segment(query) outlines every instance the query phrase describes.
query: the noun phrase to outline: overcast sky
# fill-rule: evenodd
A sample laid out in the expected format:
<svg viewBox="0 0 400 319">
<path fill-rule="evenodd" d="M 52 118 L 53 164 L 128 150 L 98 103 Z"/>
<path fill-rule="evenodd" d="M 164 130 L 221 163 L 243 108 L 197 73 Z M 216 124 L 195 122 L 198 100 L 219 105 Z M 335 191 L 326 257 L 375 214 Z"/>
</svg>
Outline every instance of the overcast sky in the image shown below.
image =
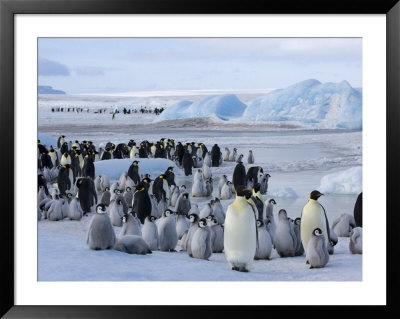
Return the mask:
<svg viewBox="0 0 400 319">
<path fill-rule="evenodd" d="M 39 85 L 48 85 L 68 93 L 111 93 L 162 90 L 245 89 L 282 88 L 306 79 L 316 79 L 322 82 L 339 82 L 346 79 L 353 87 L 362 87 L 362 38 L 96 38 L 40 38 L 38 52 L 38 75 Z"/>
</svg>

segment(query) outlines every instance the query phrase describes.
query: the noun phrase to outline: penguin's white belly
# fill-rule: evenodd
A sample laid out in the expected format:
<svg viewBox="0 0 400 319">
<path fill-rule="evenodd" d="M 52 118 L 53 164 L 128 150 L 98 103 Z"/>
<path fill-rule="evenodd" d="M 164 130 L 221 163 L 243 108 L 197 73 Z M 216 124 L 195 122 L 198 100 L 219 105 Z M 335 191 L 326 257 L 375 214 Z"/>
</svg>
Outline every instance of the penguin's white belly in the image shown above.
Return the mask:
<svg viewBox="0 0 400 319">
<path fill-rule="evenodd" d="M 232 193 L 229 187 L 228 186 L 224 187 L 226 186 L 222 187 L 221 192 L 221 199 L 230 199 L 232 197 Z"/>
<path fill-rule="evenodd" d="M 204 187 L 202 182 L 198 181 L 197 181 L 193 184 L 192 189 L 192 196 L 197 197 L 202 197 L 204 194 Z"/>
<path fill-rule="evenodd" d="M 301 240 L 303 244 L 303 247 L 307 247 L 309 241 L 312 235 L 313 230 L 316 228 L 320 228 L 325 238 L 326 246 L 328 242 L 327 240 L 328 236 L 327 237 L 326 221 L 324 211 L 322 207 L 318 202 L 313 202 L 308 202 L 303 209 L 301 220 Z"/>
<path fill-rule="evenodd" d="M 247 264 L 251 263 L 254 257 L 256 249 L 256 230 L 254 214 L 250 206 L 249 206 L 244 210 L 240 211 L 236 211 L 229 205 L 225 219 L 224 242 L 225 253 L 227 261 L 233 264 Z"/>
</svg>

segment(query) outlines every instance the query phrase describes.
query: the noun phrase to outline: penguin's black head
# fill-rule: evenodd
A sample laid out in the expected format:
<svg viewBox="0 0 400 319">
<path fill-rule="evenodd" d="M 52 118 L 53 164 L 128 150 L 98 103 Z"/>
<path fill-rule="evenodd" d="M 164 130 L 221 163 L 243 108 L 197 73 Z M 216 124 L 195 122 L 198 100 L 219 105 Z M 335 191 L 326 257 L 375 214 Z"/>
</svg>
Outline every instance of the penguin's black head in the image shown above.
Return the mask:
<svg viewBox="0 0 400 319">
<path fill-rule="evenodd" d="M 217 196 L 216 198 L 215 196 L 214 203 L 220 202 L 220 200 Z"/>
<path fill-rule="evenodd" d="M 252 192 L 250 190 L 246 189 L 244 191 L 244 195 L 247 200 L 251 198 L 252 196 Z"/>
<path fill-rule="evenodd" d="M 258 219 L 257 220 L 257 227 L 261 227 L 265 224 L 264 223 L 262 220 Z"/>
<path fill-rule="evenodd" d="M 96 212 L 100 213 L 104 213 L 106 211 L 106 207 L 105 204 L 98 204 L 96 207 Z"/>
<path fill-rule="evenodd" d="M 299 217 L 295 219 L 294 222 L 296 225 L 300 225 L 301 221 L 301 218 Z"/>
<path fill-rule="evenodd" d="M 260 183 L 256 183 L 253 188 L 253 189 L 256 194 L 259 190 L 260 192 L 260 185 L 261 187 Z"/>
<path fill-rule="evenodd" d="M 109 187 L 105 187 L 105 190 L 103 191 L 109 191 L 111 189 Z"/>
<path fill-rule="evenodd" d="M 315 190 L 311 192 L 309 196 L 309 198 L 314 200 L 318 200 L 319 197 L 323 195 L 323 194 L 318 191 L 319 190 Z"/>
<path fill-rule="evenodd" d="M 209 215 L 208 215 L 206 219 L 211 221 L 214 217 L 214 216 L 215 215 L 211 214 Z"/>
<path fill-rule="evenodd" d="M 269 202 L 271 204 L 276 205 L 276 201 L 274 199 L 270 199 Z"/>
<path fill-rule="evenodd" d="M 193 213 L 189 215 L 189 219 L 191 223 L 197 222 L 199 218 L 200 217 L 196 214 Z"/>
<path fill-rule="evenodd" d="M 316 228 L 313 230 L 313 234 L 317 236 L 319 236 L 323 233 L 322 232 L 320 228 Z"/>
<path fill-rule="evenodd" d="M 245 186 L 241 185 L 239 185 L 236 189 L 236 196 L 244 197 L 245 196 L 246 190 Z"/>
<path fill-rule="evenodd" d="M 186 199 L 188 199 L 189 194 L 187 192 L 183 194 L 183 197 Z"/>
<path fill-rule="evenodd" d="M 129 187 L 126 187 L 126 191 L 129 192 L 131 191 L 131 187 L 127 186 Z"/>
<path fill-rule="evenodd" d="M 200 219 L 198 222 L 198 226 L 201 228 L 205 228 L 207 225 L 207 220 L 204 218 Z"/>
<path fill-rule="evenodd" d="M 166 218 L 167 217 L 174 214 L 172 210 L 168 209 L 166 209 L 163 214 Z"/>
</svg>

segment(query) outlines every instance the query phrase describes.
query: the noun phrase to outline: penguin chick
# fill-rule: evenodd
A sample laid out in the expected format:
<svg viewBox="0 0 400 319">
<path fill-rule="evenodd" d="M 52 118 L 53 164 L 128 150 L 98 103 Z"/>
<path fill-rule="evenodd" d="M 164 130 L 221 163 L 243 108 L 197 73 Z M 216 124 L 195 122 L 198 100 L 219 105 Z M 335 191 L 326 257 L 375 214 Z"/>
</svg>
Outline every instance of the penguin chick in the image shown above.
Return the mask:
<svg viewBox="0 0 400 319">
<path fill-rule="evenodd" d="M 308 243 L 306 253 L 307 259 L 310 265 L 310 268 L 323 268 L 327 264 L 329 260 L 329 256 L 325 242 L 324 236 L 320 228 L 316 228 L 312 233 L 311 237 Z"/>
<path fill-rule="evenodd" d="M 301 241 L 300 232 L 300 228 L 301 218 L 297 217 L 293 222 L 294 231 L 296 235 L 297 241 L 296 249 L 295 252 L 295 256 L 302 256 L 304 253 L 304 248 Z"/>
<path fill-rule="evenodd" d="M 122 228 L 120 233 L 119 236 L 129 235 L 133 235 L 142 236 L 141 225 L 140 221 L 139 220 L 136 216 L 136 212 L 130 212 L 122 217 Z"/>
<path fill-rule="evenodd" d="M 261 259 L 265 259 L 269 260 L 271 255 L 272 249 L 272 239 L 268 231 L 267 230 L 266 226 L 262 220 L 258 219 L 257 221 L 258 239 L 258 243 L 254 259 L 257 260 Z"/>
<path fill-rule="evenodd" d="M 222 200 L 231 199 L 234 195 L 233 186 L 232 182 L 228 181 L 222 186 L 221 190 L 221 194 L 220 196 Z"/>
<path fill-rule="evenodd" d="M 339 217 L 334 220 L 331 227 L 338 237 L 349 237 L 350 235 L 351 230 L 356 226 L 354 218 L 351 214 L 342 213 Z"/>
<path fill-rule="evenodd" d="M 215 218 L 213 218 L 210 228 L 211 230 L 211 240 L 212 252 L 215 253 L 221 253 L 223 252 L 224 244 L 223 246 L 224 233 L 222 225 L 217 222 L 219 221 Z"/>
<path fill-rule="evenodd" d="M 139 254 L 143 255 L 152 253 L 148 245 L 143 239 L 141 236 L 135 235 L 124 235 L 118 237 L 114 246 L 114 249 L 123 252 L 131 254 Z"/>
<path fill-rule="evenodd" d="M 111 222 L 113 226 L 121 227 L 122 225 L 122 218 L 124 215 L 122 201 L 118 199 L 119 200 L 114 200 L 110 203 L 109 210 L 109 214 Z"/>
<path fill-rule="evenodd" d="M 224 224 L 225 219 L 225 215 L 223 207 L 219 199 L 220 198 L 215 197 L 215 199 L 211 201 L 211 203 L 213 214 L 217 220 L 218 224 L 222 225 L 223 224 Z"/>
<path fill-rule="evenodd" d="M 109 187 L 106 187 L 103 193 L 101 198 L 100 203 L 103 204 L 108 207 L 110 204 L 111 195 Z"/>
<path fill-rule="evenodd" d="M 157 226 L 158 233 L 159 237 L 159 250 L 164 251 L 176 251 L 175 248 L 177 244 L 178 240 L 178 235 L 176 231 L 176 222 L 175 215 L 170 209 L 166 209 L 163 213 L 161 217 Z"/>
<path fill-rule="evenodd" d="M 247 160 L 248 164 L 254 164 L 254 156 L 252 150 L 249 150 L 249 152 Z"/>
<path fill-rule="evenodd" d="M 181 240 L 183 235 L 189 228 L 189 222 L 186 216 L 186 214 L 182 213 L 177 213 L 177 215 L 176 230 L 178 235 L 178 239 Z"/>
<path fill-rule="evenodd" d="M 61 220 L 63 219 L 62 208 L 63 201 L 59 199 L 54 199 L 51 204 L 47 212 L 47 218 L 51 221 L 56 221 Z"/>
<path fill-rule="evenodd" d="M 192 254 L 191 245 L 193 235 L 197 229 L 198 227 L 199 215 L 195 214 L 189 214 L 189 219 L 190 225 L 186 238 L 185 244 L 182 248 L 182 250 L 186 250 L 189 256 L 193 258 Z"/>
<path fill-rule="evenodd" d="M 83 215 L 83 211 L 79 202 L 79 199 L 75 197 L 75 198 L 72 199 L 70 204 L 69 205 L 68 213 L 67 217 L 72 220 L 81 220 L 81 219 Z"/>
<path fill-rule="evenodd" d="M 227 176 L 226 175 L 222 175 L 220 179 L 219 178 L 218 187 L 218 193 L 219 197 L 221 197 L 221 193 L 222 187 L 226 184 L 227 180 Z"/>
<path fill-rule="evenodd" d="M 159 250 L 158 249 L 158 234 L 157 227 L 155 223 L 156 217 L 152 216 L 146 216 L 144 224 L 142 228 L 142 237 L 144 240 L 148 245 L 151 251 Z"/>
<path fill-rule="evenodd" d="M 281 209 L 278 214 L 279 219 L 275 234 L 274 241 L 275 247 L 278 254 L 282 257 L 291 257 L 295 256 L 295 252 L 297 241 L 296 236 L 293 229 L 290 224 L 290 221 L 288 220 L 286 211 L 283 209 Z"/>
<path fill-rule="evenodd" d="M 176 204 L 175 209 L 178 214 L 182 214 L 187 215 L 191 209 L 191 204 L 189 198 L 189 193 L 185 192 L 182 192 L 176 202 Z"/>
<path fill-rule="evenodd" d="M 208 216 L 213 214 L 213 210 L 210 203 L 207 203 L 201 210 L 199 216 L 200 219 L 205 218 L 209 217 Z"/>
<path fill-rule="evenodd" d="M 353 228 L 350 234 L 350 236 L 349 249 L 352 254 L 362 254 L 362 228 L 360 227 L 356 227 L 354 228 Z"/>
<path fill-rule="evenodd" d="M 193 258 L 203 259 L 208 260 L 212 253 L 211 242 L 211 231 L 207 223 L 206 219 L 203 218 L 198 221 L 198 228 L 193 235 L 191 246 L 192 254 Z"/>
<path fill-rule="evenodd" d="M 90 249 L 96 250 L 109 249 L 113 247 L 116 239 L 115 233 L 109 217 L 106 212 L 106 208 L 104 204 L 99 204 L 96 208 L 96 212 L 93 217 L 90 223 L 87 235 L 87 243 Z"/>
</svg>

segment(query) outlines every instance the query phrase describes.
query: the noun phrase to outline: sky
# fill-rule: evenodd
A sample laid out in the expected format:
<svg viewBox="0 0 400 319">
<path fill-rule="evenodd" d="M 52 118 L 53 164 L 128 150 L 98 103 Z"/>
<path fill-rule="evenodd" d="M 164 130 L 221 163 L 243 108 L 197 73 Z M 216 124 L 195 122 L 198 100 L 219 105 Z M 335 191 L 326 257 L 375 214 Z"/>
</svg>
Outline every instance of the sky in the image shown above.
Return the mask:
<svg viewBox="0 0 400 319">
<path fill-rule="evenodd" d="M 362 87 L 362 38 L 357 38 L 38 38 L 38 84 L 51 86 L 56 89 L 72 94 L 118 93 L 148 91 L 250 89 L 268 89 L 283 88 L 307 79 L 316 79 L 322 82 L 338 82 L 346 80 L 354 87 Z"/>
</svg>

